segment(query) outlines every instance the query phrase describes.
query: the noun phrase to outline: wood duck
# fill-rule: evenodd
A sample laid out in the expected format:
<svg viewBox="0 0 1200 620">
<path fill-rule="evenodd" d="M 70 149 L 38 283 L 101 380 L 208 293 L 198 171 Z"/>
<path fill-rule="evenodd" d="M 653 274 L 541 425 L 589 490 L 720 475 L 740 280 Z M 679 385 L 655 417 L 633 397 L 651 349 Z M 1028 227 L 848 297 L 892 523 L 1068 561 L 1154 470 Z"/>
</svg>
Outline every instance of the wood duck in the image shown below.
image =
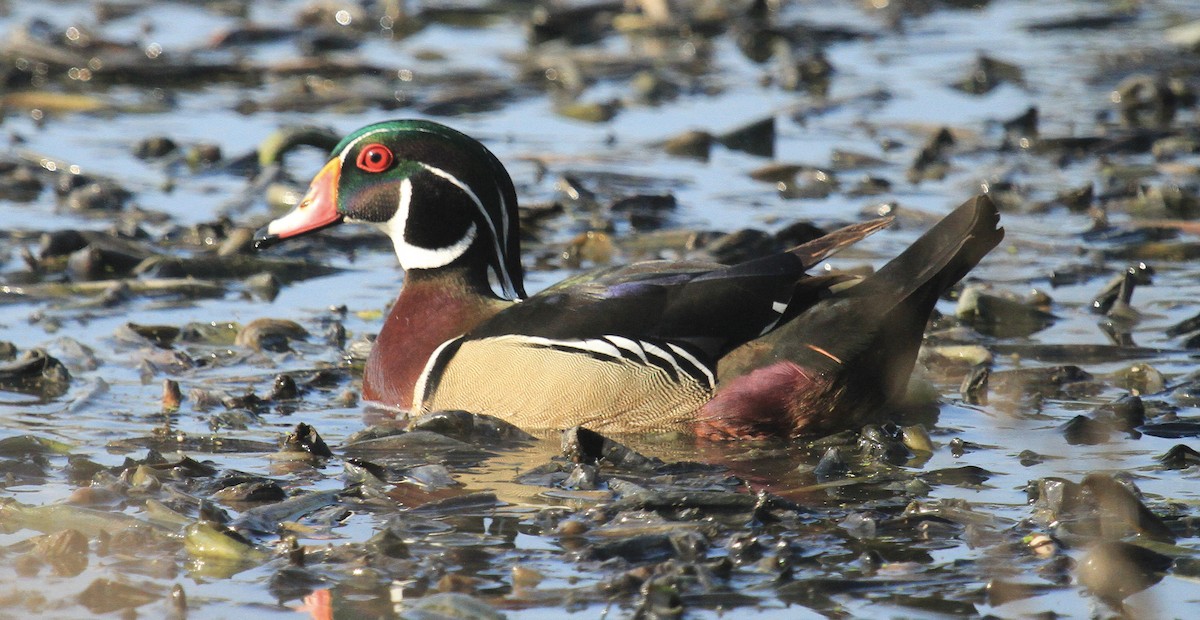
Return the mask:
<svg viewBox="0 0 1200 620">
<path fill-rule="evenodd" d="M 363 396 L 413 413 L 455 409 L 496 416 L 528 430 L 562 429 L 577 425 L 612 434 L 686 429 L 712 439 L 792 436 L 845 429 L 883 418 L 904 393 L 926 325 L 937 299 L 1004 238 L 996 208 L 985 195 L 968 200 L 875 274 L 849 282 L 846 276 L 806 274 L 807 270 L 833 252 L 889 224 L 887 218 L 855 224 L 787 251 L 732 266 L 696 261 L 648 261 L 571 278 L 530 297 L 523 288 L 516 196 L 512 180 L 500 161 L 478 141 L 443 125 L 422 120 L 394 120 L 363 127 L 340 142 L 296 209 L 259 231 L 258 248 L 348 221 L 371 222 L 391 237 L 406 278 L 365 366 Z"/>
</svg>

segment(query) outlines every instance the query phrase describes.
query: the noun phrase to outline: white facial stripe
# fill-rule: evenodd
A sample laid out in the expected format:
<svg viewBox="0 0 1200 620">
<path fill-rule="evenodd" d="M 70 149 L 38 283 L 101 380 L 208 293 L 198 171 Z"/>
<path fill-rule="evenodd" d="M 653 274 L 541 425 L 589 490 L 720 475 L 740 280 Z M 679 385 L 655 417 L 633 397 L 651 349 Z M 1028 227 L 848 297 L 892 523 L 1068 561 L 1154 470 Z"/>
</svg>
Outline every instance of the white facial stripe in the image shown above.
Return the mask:
<svg viewBox="0 0 1200 620">
<path fill-rule="evenodd" d="M 342 165 L 344 166 L 347 156 L 359 142 L 375 134 L 387 132 L 392 130 L 385 128 L 380 128 L 365 133 L 346 146 L 337 156 Z"/>
<path fill-rule="evenodd" d="M 772 302 L 772 310 L 778 314 L 783 314 L 787 307 L 788 303 L 776 302 Z"/>
<path fill-rule="evenodd" d="M 461 239 L 452 245 L 440 248 L 424 248 L 413 245 L 406 240 L 405 233 L 413 191 L 411 179 L 404 179 L 400 184 L 400 195 L 396 212 L 391 219 L 378 225 L 392 240 L 399 261 L 403 269 L 432 269 L 448 265 L 461 256 L 470 248 L 477 235 L 477 225 L 473 222 Z"/>
<path fill-rule="evenodd" d="M 506 256 L 501 245 L 501 238 L 497 233 L 495 223 L 486 211 L 481 201 L 471 188 L 446 171 L 427 164 L 421 163 L 423 168 L 441 178 L 448 181 L 463 191 L 473 201 L 490 230 L 496 255 L 499 260 L 499 278 L 507 298 L 516 298 L 515 286 L 506 264 Z M 502 224 L 505 235 L 507 235 L 507 208 L 502 204 L 502 211 L 505 215 Z"/>
</svg>

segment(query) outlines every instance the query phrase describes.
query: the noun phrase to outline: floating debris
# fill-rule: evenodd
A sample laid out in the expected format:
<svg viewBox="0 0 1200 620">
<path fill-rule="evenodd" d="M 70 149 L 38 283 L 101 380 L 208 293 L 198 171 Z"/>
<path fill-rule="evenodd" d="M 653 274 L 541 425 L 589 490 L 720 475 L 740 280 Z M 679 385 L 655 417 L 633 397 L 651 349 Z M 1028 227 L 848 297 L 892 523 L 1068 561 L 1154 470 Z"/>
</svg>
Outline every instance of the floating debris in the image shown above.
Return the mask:
<svg viewBox="0 0 1200 620">
<path fill-rule="evenodd" d="M 1173 563 L 1171 558 L 1139 546 L 1123 542 L 1102 542 L 1089 549 L 1078 569 L 1079 581 L 1102 599 L 1116 605 L 1130 595 L 1145 589 L 1161 580 L 1163 574 Z"/>
<path fill-rule="evenodd" d="M 305 423 L 299 423 L 294 430 L 285 437 L 280 452 L 285 453 L 298 453 L 323 458 L 333 457 L 333 453 L 321 438 L 318 432 L 311 426 Z"/>
<path fill-rule="evenodd" d="M 1031 303 L 991 294 L 977 287 L 967 287 L 960 295 L 955 315 L 968 322 L 982 333 L 996 337 L 1011 338 L 1031 335 L 1048 327 L 1054 323 L 1057 317 Z"/>
<path fill-rule="evenodd" d="M 1008 83 L 1024 87 L 1023 71 L 1015 64 L 999 60 L 989 56 L 980 54 L 976 59 L 975 63 L 968 71 L 966 77 L 952 85 L 956 88 L 968 94 L 977 95 L 986 94 L 1003 84 Z"/>
<path fill-rule="evenodd" d="M 235 340 L 235 344 L 258 351 L 282 352 L 290 350 L 290 340 L 295 339 L 303 340 L 309 337 L 308 331 L 294 321 L 279 319 L 263 318 L 257 319 L 246 325 L 239 331 Z"/>
<path fill-rule="evenodd" d="M 1193 353 L 1200 348 L 1200 196 L 1197 192 L 1197 23 L 1173 2 L 1084 9 L 994 0 L 985 12 L 932 2 L 860 2 L 814 18 L 800 4 L 588 0 L 532 7 L 525 3 L 286 2 L 265 21 L 264 2 L 155 4 L 101 0 L 90 15 L 17 2 L 0 51 L 7 154 L 0 156 L 0 327 L 0 410 L 0 515 L 6 612 L 29 617 L 258 615 L 264 605 L 326 617 L 494 618 L 520 615 L 743 616 L 789 604 L 801 615 L 1031 616 L 1144 615 L 1198 615 L 1180 587 L 1199 573 L 1193 554 L 1200 394 Z M 800 245 L 850 221 L 894 215 L 893 229 L 810 270 L 813 275 L 868 273 L 947 209 L 952 193 L 983 185 L 1003 210 L 1009 241 L 935 306 L 911 390 L 919 404 L 881 412 L 869 427 L 813 440 L 707 443 L 685 433 L 600 437 L 578 428 L 553 437 L 533 437 L 487 416 L 360 405 L 362 371 L 395 284 L 393 242 L 384 235 L 346 230 L 294 243 L 275 261 L 252 254 L 253 230 L 304 200 L 304 181 L 319 169 L 353 117 L 445 115 L 479 138 L 513 171 L 529 286 L 536 289 L 590 267 L 652 259 L 735 262 Z M 1038 44 L 1017 57 L 991 42 L 1032 36 Z M 174 19 L 212 29 L 181 37 Z M 336 309 L 313 300 L 337 290 Z"/>
<path fill-rule="evenodd" d="M 195 558 L 231 562 L 258 562 L 266 559 L 269 555 L 264 551 L 255 547 L 250 541 L 223 525 L 207 521 L 200 521 L 188 526 L 184 533 L 184 545 L 189 554 Z"/>
<path fill-rule="evenodd" d="M 45 398 L 54 398 L 65 394 L 69 388 L 71 376 L 64 364 L 41 349 L 32 349 L 25 352 L 15 360 L 0 364 L 0 390 L 11 391 L 39 395 Z"/>
<path fill-rule="evenodd" d="M 1169 469 L 1185 469 L 1193 466 L 1200 465 L 1200 453 L 1186 445 L 1182 444 L 1177 444 L 1162 455 L 1158 459 L 1162 466 Z"/>
<path fill-rule="evenodd" d="M 669 154 L 684 157 L 689 157 L 705 161 L 709 159 L 711 148 L 716 138 L 708 132 L 693 130 L 668 139 L 663 145 L 663 149 Z"/>
<path fill-rule="evenodd" d="M 136 608 L 162 600 L 162 592 L 152 584 L 132 584 L 121 581 L 115 581 L 103 578 L 99 578 L 94 581 L 77 596 L 80 604 L 93 614 L 106 614 L 118 611 Z"/>
</svg>

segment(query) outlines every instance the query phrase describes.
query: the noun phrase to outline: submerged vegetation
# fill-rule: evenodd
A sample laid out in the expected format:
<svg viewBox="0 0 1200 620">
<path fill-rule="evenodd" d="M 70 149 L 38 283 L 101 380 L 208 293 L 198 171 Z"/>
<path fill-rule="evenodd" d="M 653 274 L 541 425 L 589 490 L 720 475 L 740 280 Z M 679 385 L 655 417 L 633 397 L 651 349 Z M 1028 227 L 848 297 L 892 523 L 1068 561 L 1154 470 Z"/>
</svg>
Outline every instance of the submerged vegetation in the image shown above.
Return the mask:
<svg viewBox="0 0 1200 620">
<path fill-rule="evenodd" d="M 326 0 L 188 2 L 62 1 L 0 4 L 0 104 L 8 145 L 0 163 L 0 407 L 0 598 L 10 614 L 68 617 L 85 613 L 185 617 L 263 616 L 465 618 L 592 616 L 680 617 L 1197 616 L 1198 546 L 1200 279 L 1200 11 L 1186 2 L 758 2 L 385 2 Z M 605 437 L 582 428 L 536 437 L 491 418 L 443 411 L 412 424 L 360 401 L 362 364 L 398 286 L 390 242 L 376 231 L 346 226 L 263 255 L 252 252 L 253 230 L 297 204 L 306 183 L 344 133 L 373 121 L 408 116 L 435 118 L 481 139 L 507 164 L 518 187 L 526 268 L 536 289 L 592 267 L 647 258 L 701 258 L 730 263 L 797 245 L 844 224 L 890 214 L 896 224 L 829 261 L 829 268 L 856 274 L 880 265 L 966 197 L 985 191 L 1001 209 L 1007 240 L 937 307 L 911 389 L 914 403 L 887 423 L 793 441 L 705 442 L 683 434 Z"/>
</svg>

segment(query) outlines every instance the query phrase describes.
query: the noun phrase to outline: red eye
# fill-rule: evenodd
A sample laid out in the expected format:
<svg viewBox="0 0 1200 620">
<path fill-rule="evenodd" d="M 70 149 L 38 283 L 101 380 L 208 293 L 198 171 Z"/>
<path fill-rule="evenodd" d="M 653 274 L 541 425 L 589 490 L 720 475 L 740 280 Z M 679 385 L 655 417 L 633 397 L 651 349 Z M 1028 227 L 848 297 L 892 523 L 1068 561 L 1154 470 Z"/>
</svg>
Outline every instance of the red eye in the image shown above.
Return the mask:
<svg viewBox="0 0 1200 620">
<path fill-rule="evenodd" d="M 375 143 L 367 146 L 361 150 L 357 157 L 356 164 L 362 170 L 373 173 L 381 172 L 389 168 L 394 160 L 394 155 L 387 147 L 381 144 Z"/>
</svg>

